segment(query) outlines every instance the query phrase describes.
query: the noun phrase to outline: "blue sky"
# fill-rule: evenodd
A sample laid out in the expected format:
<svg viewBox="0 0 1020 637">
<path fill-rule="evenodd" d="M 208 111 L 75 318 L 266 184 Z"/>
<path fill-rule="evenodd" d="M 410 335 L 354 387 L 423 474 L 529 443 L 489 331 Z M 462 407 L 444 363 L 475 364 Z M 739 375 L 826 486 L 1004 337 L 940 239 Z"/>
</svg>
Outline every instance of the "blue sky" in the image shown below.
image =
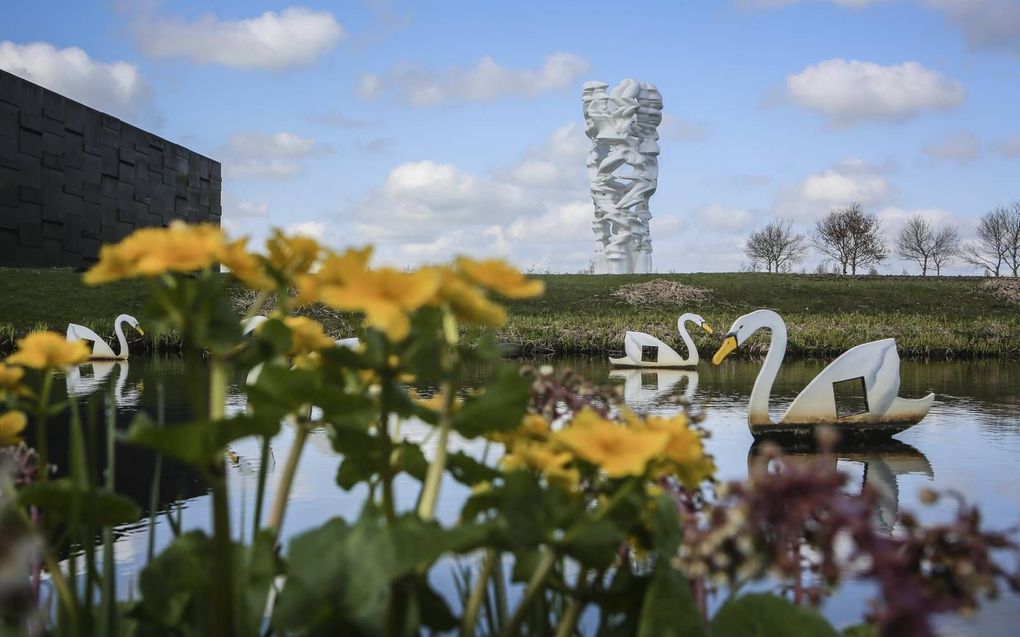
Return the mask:
<svg viewBox="0 0 1020 637">
<path fill-rule="evenodd" d="M 736 270 L 747 260 L 740 248 L 747 233 L 776 215 L 791 219 L 802 232 L 830 208 L 856 200 L 881 217 L 890 238 L 913 213 L 958 226 L 966 239 L 982 212 L 1020 198 L 1020 0 L 750 0 L 642 3 L 314 2 L 75 2 L 7 0 L 0 29 L 0 66 L 218 159 L 224 164 L 224 223 L 231 232 L 261 239 L 272 225 L 312 233 L 335 247 L 373 242 L 381 260 L 407 265 L 444 259 L 455 252 L 509 257 L 523 267 L 569 272 L 585 267 L 592 251 L 580 88 L 587 79 L 616 83 L 629 76 L 658 85 L 665 103 L 658 191 L 651 200 L 654 264 L 659 271 Z M 893 258 L 879 270 L 897 274 L 907 265 Z"/>
</svg>

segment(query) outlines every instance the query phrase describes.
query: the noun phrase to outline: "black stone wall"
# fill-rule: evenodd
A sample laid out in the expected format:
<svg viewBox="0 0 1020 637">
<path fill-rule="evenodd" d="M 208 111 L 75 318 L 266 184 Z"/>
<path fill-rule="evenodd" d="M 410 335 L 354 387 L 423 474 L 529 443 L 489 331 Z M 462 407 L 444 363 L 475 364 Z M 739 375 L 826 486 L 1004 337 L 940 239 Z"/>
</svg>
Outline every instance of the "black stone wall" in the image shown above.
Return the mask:
<svg viewBox="0 0 1020 637">
<path fill-rule="evenodd" d="M 84 267 L 97 260 L 100 244 L 118 241 L 138 227 L 168 225 L 172 219 L 219 222 L 221 213 L 221 167 L 220 163 L 60 95 L 0 69 L 0 266 L 39 267 Z"/>
</svg>

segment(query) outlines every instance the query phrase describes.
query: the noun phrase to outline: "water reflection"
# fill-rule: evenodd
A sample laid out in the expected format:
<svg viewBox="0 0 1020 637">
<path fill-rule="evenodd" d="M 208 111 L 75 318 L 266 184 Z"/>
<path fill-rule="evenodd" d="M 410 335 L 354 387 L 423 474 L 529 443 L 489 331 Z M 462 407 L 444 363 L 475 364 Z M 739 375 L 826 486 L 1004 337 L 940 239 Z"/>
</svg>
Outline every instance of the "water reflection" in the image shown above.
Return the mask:
<svg viewBox="0 0 1020 637">
<path fill-rule="evenodd" d="M 879 528 L 887 532 L 892 531 L 898 519 L 900 500 L 899 476 L 924 476 L 933 481 L 934 471 L 929 460 L 925 454 L 912 445 L 891 438 L 883 441 L 871 441 L 867 444 L 835 449 L 833 453 L 821 454 L 817 448 L 807 445 L 783 447 L 783 461 L 787 463 L 815 464 L 824 458 L 832 467 L 849 476 L 848 486 L 859 492 L 867 486 L 874 490 L 878 497 L 874 519 Z M 769 470 L 769 456 L 761 453 L 770 442 L 756 442 L 749 450 L 747 460 L 748 472 L 764 469 Z"/>
<path fill-rule="evenodd" d="M 898 512 L 909 509 L 926 522 L 944 521 L 954 512 L 948 500 L 926 508 L 917 498 L 920 488 L 955 489 L 979 506 L 988 526 L 1003 528 L 1016 524 L 1020 493 L 1015 484 L 1015 464 L 1020 452 L 1020 363 L 980 361 L 926 363 L 904 360 L 901 371 L 901 390 L 904 395 L 921 395 L 933 390 L 938 398 L 927 419 L 885 444 L 838 451 L 836 466 L 850 475 L 854 490 L 867 483 L 884 494 L 875 518 L 886 528 L 894 527 Z M 613 370 L 601 359 L 549 360 L 558 368 L 569 367 L 597 383 L 620 383 L 627 402 L 634 410 L 668 416 L 677 408 L 671 399 L 679 395 L 707 414 L 703 425 L 712 433 L 706 447 L 715 458 L 720 480 L 744 480 L 756 453 L 746 420 L 747 401 L 759 365 L 735 359 L 720 366 L 702 365 L 696 370 Z M 102 414 L 101 403 L 111 385 L 117 398 L 117 429 L 125 431 L 138 410 L 156 414 L 156 387 L 164 385 L 167 423 L 185 422 L 206 408 L 190 401 L 205 395 L 208 378 L 205 365 L 176 358 L 132 359 L 131 364 L 85 365 L 67 374 L 66 390 L 83 404 L 83 414 Z M 311 434 L 293 489 L 283 539 L 320 525 L 333 516 L 356 517 L 366 492 L 360 487 L 348 492 L 337 488 L 336 475 L 340 460 L 323 429 Z M 208 528 L 210 513 L 209 498 L 198 474 L 167 460 L 160 483 L 155 528 L 157 550 L 174 538 L 162 512 L 173 507 L 181 507 L 185 529 Z M 232 443 L 230 481 L 234 529 L 250 531 L 261 442 L 253 438 Z M 154 456 L 142 448 L 117 445 L 117 489 L 147 508 Z M 973 619 L 954 618 L 946 635 L 1016 636 L 1010 629 L 1020 624 L 1020 604 L 1012 597 L 994 605 L 994 622 L 983 612 Z M 120 530 L 117 545 L 118 590 L 131 590 L 145 561 L 148 521 Z M 776 404 L 790 399 L 825 366 L 825 361 L 786 361 L 772 391 Z M 826 603 L 825 612 L 838 626 L 860 619 L 872 591 L 849 584 Z M 467 490 L 455 483 L 444 484 L 437 517 L 447 524 L 456 519 Z M 267 468 L 288 455 L 294 431 L 285 425 L 272 443 Z M 404 423 L 402 435 L 424 442 L 426 457 L 432 456 L 435 441 L 430 428 L 419 423 Z M 398 504 L 412 508 L 421 485 L 403 474 L 396 484 Z M 243 376 L 235 379 L 228 395 L 229 413 L 242 412 L 246 406 Z M 455 440 L 456 447 L 479 457 L 488 452 L 493 459 L 499 448 L 488 448 L 483 440 Z M 57 442 L 51 452 L 59 466 L 66 467 L 66 451 Z M 807 461 L 813 452 L 809 449 L 789 449 L 790 456 Z M 267 501 L 274 496 L 276 477 L 267 479 Z M 105 449 L 101 427 L 97 428 L 97 449 Z"/>
<path fill-rule="evenodd" d="M 144 384 L 140 379 L 128 385 L 129 367 L 127 360 L 121 361 L 95 361 L 71 367 L 67 372 L 65 382 L 68 396 L 80 399 L 88 396 L 106 387 L 108 380 L 115 367 L 118 370 L 114 387 L 114 397 L 116 406 L 121 409 L 131 409 L 136 408 L 140 400 Z"/>
<path fill-rule="evenodd" d="M 698 372 L 682 370 L 656 370 L 631 368 L 633 369 L 612 369 L 607 376 L 610 382 L 618 382 L 622 380 L 624 384 L 624 400 L 628 405 L 647 404 L 655 404 L 670 397 L 681 397 L 689 403 L 693 401 L 698 387 Z"/>
</svg>

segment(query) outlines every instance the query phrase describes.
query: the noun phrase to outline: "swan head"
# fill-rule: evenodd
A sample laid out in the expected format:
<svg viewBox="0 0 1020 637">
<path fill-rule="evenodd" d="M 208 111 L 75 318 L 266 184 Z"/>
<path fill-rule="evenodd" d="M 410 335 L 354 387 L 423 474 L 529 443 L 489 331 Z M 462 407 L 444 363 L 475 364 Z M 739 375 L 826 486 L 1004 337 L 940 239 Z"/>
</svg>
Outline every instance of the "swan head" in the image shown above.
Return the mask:
<svg viewBox="0 0 1020 637">
<path fill-rule="evenodd" d="M 691 313 L 684 313 L 678 320 L 678 329 L 682 331 L 683 329 L 682 324 L 688 321 L 693 322 L 710 335 L 714 332 L 713 328 L 706 322 L 704 318 L 697 314 Z"/>
<path fill-rule="evenodd" d="M 714 355 L 712 360 L 715 365 L 719 365 L 730 353 L 742 345 L 750 336 L 763 327 L 771 327 L 777 323 L 782 323 L 781 318 L 774 312 L 770 310 L 757 310 L 739 317 L 735 320 L 719 348 Z"/>
<path fill-rule="evenodd" d="M 123 321 L 138 332 L 139 334 L 144 335 L 144 331 L 141 327 L 138 320 L 134 317 L 130 315 L 123 314 L 118 317 L 117 321 Z"/>
</svg>

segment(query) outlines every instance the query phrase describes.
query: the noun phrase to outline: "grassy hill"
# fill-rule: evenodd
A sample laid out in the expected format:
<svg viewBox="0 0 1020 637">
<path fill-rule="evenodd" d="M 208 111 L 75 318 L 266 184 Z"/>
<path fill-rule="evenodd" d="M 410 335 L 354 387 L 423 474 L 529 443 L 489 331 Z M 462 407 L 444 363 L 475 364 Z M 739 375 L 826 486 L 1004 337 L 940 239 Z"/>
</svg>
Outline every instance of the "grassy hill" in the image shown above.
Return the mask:
<svg viewBox="0 0 1020 637">
<path fill-rule="evenodd" d="M 646 331 L 672 344 L 680 343 L 674 321 L 683 310 L 699 312 L 718 330 L 715 336 L 699 333 L 694 335 L 703 354 L 715 348 L 733 320 L 743 313 L 767 306 L 783 315 L 789 327 L 789 353 L 807 356 L 833 355 L 864 341 L 895 336 L 903 355 L 922 358 L 985 357 L 1020 358 L 1020 307 L 986 289 L 981 278 L 853 277 L 751 273 L 706 273 L 620 276 L 544 275 L 547 292 L 542 298 L 509 303 L 510 321 L 497 332 L 501 340 L 517 345 L 521 354 L 598 354 L 621 350 L 624 330 Z M 85 323 L 105 335 L 115 315 L 125 312 L 141 317 L 145 284 L 136 280 L 92 289 L 81 284 L 79 274 L 64 270 L 0 269 L 0 351 L 10 351 L 13 338 L 39 326 L 63 331 L 69 321 Z M 655 279 L 673 281 L 704 290 L 705 300 L 684 306 L 654 298 L 641 299 L 649 305 L 635 306 L 612 294 L 621 286 Z M 349 332 L 349 317 L 326 318 L 327 328 L 340 332 Z M 149 348 L 173 348 L 172 341 L 161 343 L 145 342 Z M 760 339 L 745 352 L 760 349 L 766 340 Z"/>
</svg>

